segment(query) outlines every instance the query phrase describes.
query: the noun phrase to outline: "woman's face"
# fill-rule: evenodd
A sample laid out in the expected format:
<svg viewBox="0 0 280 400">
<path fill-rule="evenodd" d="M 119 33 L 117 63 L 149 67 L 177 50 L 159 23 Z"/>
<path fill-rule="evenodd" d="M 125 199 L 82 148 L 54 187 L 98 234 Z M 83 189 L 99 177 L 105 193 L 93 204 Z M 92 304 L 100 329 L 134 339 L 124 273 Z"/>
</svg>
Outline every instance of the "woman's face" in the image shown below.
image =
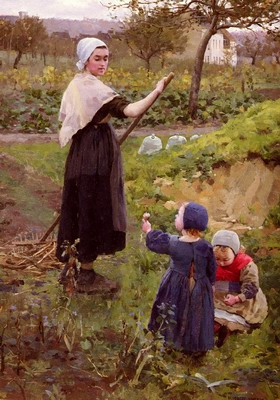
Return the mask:
<svg viewBox="0 0 280 400">
<path fill-rule="evenodd" d="M 106 71 L 108 66 L 109 56 L 109 52 L 107 48 L 96 48 L 89 58 L 85 67 L 85 69 L 93 75 L 96 76 L 103 76 Z"/>
<path fill-rule="evenodd" d="M 214 253 L 217 264 L 223 267 L 225 267 L 229 266 L 233 263 L 235 256 L 235 255 L 232 249 L 228 247 L 220 246 L 215 246 L 214 249 Z"/>
</svg>

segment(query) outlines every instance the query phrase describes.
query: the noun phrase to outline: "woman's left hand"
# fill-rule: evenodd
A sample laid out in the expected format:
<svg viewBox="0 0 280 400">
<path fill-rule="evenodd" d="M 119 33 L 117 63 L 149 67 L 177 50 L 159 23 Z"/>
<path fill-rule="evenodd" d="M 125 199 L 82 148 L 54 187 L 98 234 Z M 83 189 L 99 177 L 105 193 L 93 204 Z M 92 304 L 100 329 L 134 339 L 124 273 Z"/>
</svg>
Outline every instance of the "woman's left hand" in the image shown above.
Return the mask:
<svg viewBox="0 0 280 400">
<path fill-rule="evenodd" d="M 239 296 L 236 296 L 229 294 L 225 297 L 224 302 L 225 304 L 231 306 L 239 302 L 240 302 L 240 300 Z"/>
</svg>

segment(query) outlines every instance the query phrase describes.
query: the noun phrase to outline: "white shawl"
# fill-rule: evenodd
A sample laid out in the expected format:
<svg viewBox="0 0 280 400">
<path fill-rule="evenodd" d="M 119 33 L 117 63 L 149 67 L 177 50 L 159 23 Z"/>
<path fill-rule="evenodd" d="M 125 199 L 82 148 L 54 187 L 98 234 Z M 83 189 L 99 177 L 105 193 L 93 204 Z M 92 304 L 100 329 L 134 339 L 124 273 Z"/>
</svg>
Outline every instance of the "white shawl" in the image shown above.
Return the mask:
<svg viewBox="0 0 280 400">
<path fill-rule="evenodd" d="M 59 140 L 61 147 L 66 145 L 77 131 L 83 128 L 89 123 L 100 108 L 105 104 L 109 102 L 118 95 L 114 90 L 104 84 L 96 77 L 87 72 L 83 72 L 75 75 L 75 76 L 68 86 L 63 95 L 59 115 L 59 120 L 62 121 L 62 126 L 59 133 Z"/>
</svg>

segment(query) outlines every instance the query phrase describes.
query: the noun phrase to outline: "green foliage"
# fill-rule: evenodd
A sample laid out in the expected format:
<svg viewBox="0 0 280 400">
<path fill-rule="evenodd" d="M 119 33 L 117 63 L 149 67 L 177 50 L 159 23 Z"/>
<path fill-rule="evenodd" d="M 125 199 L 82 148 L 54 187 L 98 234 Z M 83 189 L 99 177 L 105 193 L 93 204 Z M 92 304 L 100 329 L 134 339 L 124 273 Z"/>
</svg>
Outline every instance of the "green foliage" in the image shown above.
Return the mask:
<svg viewBox="0 0 280 400">
<path fill-rule="evenodd" d="M 196 359 L 163 346 L 162 338 L 147 331 L 147 325 L 151 308 L 161 277 L 165 270 L 168 262 L 168 257 L 155 255 L 146 250 L 138 228 L 130 230 L 130 240 L 126 249 L 112 258 L 101 257 L 96 263 L 96 270 L 121 282 L 121 291 L 115 299 L 109 299 L 96 296 L 78 295 L 68 299 L 60 290 L 56 282 L 58 272 L 53 272 L 44 278 L 45 285 L 29 292 L 28 288 L 34 286 L 34 277 L 26 278 L 26 292 L 18 296 L 1 294 L 1 326 L 5 326 L 7 315 L 9 319 L 9 325 L 5 333 L 4 342 L 8 350 L 13 338 L 16 338 L 15 321 L 18 314 L 23 316 L 20 323 L 22 340 L 27 333 L 29 342 L 38 340 L 36 334 L 43 319 L 45 336 L 55 336 L 63 344 L 70 357 L 74 354 L 83 353 L 87 362 L 78 366 L 100 382 L 110 380 L 110 399 L 148 399 L 174 399 L 179 400 L 197 398 L 202 400 L 251 396 L 253 387 L 255 398 L 261 393 L 269 393 L 270 398 L 277 398 L 278 382 L 277 370 L 278 362 L 277 344 L 279 332 L 279 299 L 277 286 L 279 281 L 279 256 L 272 251 L 279 246 L 279 232 L 268 243 L 267 235 L 258 230 L 248 232 L 242 239 L 247 248 L 249 254 L 253 254 L 261 274 L 261 286 L 268 298 L 270 309 L 268 318 L 261 328 L 250 334 L 231 336 L 220 350 L 215 348 L 202 359 Z M 36 375 L 41 371 L 48 371 L 49 376 L 52 370 L 49 363 L 50 353 L 47 360 L 25 361 L 22 373 Z M 62 398 L 63 390 L 56 376 L 56 384 L 49 387 L 47 395 Z M 6 355 L 6 361 L 12 367 L 16 365 L 18 350 L 14 349 Z M 272 252 L 269 256 L 263 254 L 260 250 L 264 246 Z M 162 319 L 173 316 L 163 311 Z"/>
<path fill-rule="evenodd" d="M 174 221 L 176 210 L 166 210 L 165 203 L 173 198 L 162 193 L 161 179 L 175 188 L 181 178 L 191 181 L 198 170 L 201 174 L 200 179 L 209 179 L 213 167 L 221 162 L 231 163 L 255 155 L 269 161 L 277 159 L 277 139 L 279 142 L 279 101 L 256 105 L 229 122 L 222 129 L 181 147 L 162 151 L 154 156 L 140 156 L 136 153 L 143 138 L 129 138 L 122 148 L 124 158 L 126 189 L 130 220 L 129 241 L 126 249 L 112 258 L 101 257 L 96 262 L 96 271 L 119 281 L 121 289 L 116 298 L 107 299 L 78 294 L 70 299 L 63 295 L 57 284 L 57 271 L 47 274 L 45 288 L 33 290 L 34 276 L 25 278 L 28 292 L 18 295 L 0 293 L 2 308 L 0 322 L 3 328 L 9 318 L 9 324 L 4 336 L 4 344 L 10 349 L 10 339 L 16 338 L 15 322 L 18 315 L 27 317 L 20 320 L 21 332 L 35 338 L 40 324 L 44 321 L 45 335 L 56 335 L 69 354 L 76 348 L 86 356 L 87 364 L 80 367 L 99 380 L 110 378 L 110 399 L 167 399 L 213 399 L 251 396 L 254 387 L 254 398 L 264 394 L 270 399 L 279 397 L 279 379 L 276 372 L 278 367 L 278 346 L 280 334 L 279 265 L 279 231 L 268 235 L 266 231 L 253 230 L 242 236 L 241 240 L 258 266 L 260 273 L 260 284 L 267 297 L 269 306 L 269 316 L 261 327 L 250 334 L 232 335 L 221 349 L 214 349 L 201 361 L 164 347 L 160 336 L 153 336 L 147 329 L 151 306 L 157 291 L 160 280 L 168 265 L 168 256 L 153 254 L 146 249 L 140 227 L 143 211 L 151 212 L 153 226 L 175 234 Z M 61 185 L 67 148 L 62 150 L 54 143 L 36 145 L 1 146 L 1 152 L 11 154 L 17 162 L 48 176 Z M 12 186 L 22 199 L 20 206 L 28 205 L 29 209 L 37 210 L 39 206 L 33 202 L 32 196 L 24 191 L 19 182 L 13 182 L 9 174 L 2 172 L 1 181 Z M 40 369 L 47 370 L 49 361 L 29 363 L 26 359 L 22 373 L 34 374 Z M 15 369 L 17 361 L 18 349 L 7 352 L 6 361 Z M 52 385 L 47 394 L 50 398 L 63 396 L 60 385 Z M 279 206 L 269 213 L 268 220 L 278 226 Z M 42 90 L 34 89 L 27 94 L 40 101 L 45 95 Z"/>
<path fill-rule="evenodd" d="M 271 209 L 267 217 L 267 221 L 268 223 L 271 222 L 275 225 L 274 226 L 279 228 L 280 226 L 280 203 L 278 203 L 275 207 Z"/>
<path fill-rule="evenodd" d="M 280 300 L 277 294 L 279 291 L 280 273 L 279 269 L 280 257 L 279 251 L 280 245 L 280 234 L 277 230 L 268 236 L 257 231 L 248 232 L 243 238 L 242 243 L 245 245 L 247 253 L 252 256 L 259 269 L 260 281 L 260 285 L 267 297 L 269 308 L 269 315 L 267 324 L 269 325 L 269 335 L 275 335 L 278 341 L 280 337 Z"/>
<path fill-rule="evenodd" d="M 152 58 L 159 58 L 164 62 L 168 53 L 177 53 L 183 50 L 186 44 L 187 38 L 184 30 L 185 24 L 178 18 L 170 18 L 169 14 L 161 13 L 153 13 L 148 5 L 138 5 L 138 9 L 135 8 L 135 4 L 128 4 L 128 8 L 130 9 L 131 15 L 123 21 L 123 30 L 115 35 L 127 44 L 132 54 L 145 62 L 147 70 L 149 71 Z"/>
<path fill-rule="evenodd" d="M 206 135 L 193 145 L 193 151 L 199 152 L 208 147 L 215 149 L 215 158 L 222 157 L 228 163 L 234 162 L 238 159 L 244 159 L 252 155 L 261 157 L 266 161 L 279 159 L 279 141 L 280 117 L 279 110 L 280 100 L 275 101 L 267 101 L 263 103 L 251 106 L 248 111 L 231 120 L 218 131 L 210 135 Z"/>
<path fill-rule="evenodd" d="M 66 396 L 65 395 L 59 386 L 53 384 L 51 390 L 47 390 L 45 391 L 47 395 L 49 400 L 66 400 Z"/>
<path fill-rule="evenodd" d="M 135 249 L 135 254 L 134 252 L 135 260 L 135 265 L 140 269 L 143 274 L 147 274 L 150 271 L 162 271 L 167 266 L 168 260 L 169 259 L 164 256 L 159 258 L 156 254 L 149 251 L 145 248 L 138 248 L 140 249 Z"/>
<path fill-rule="evenodd" d="M 12 196 L 16 200 L 18 207 L 20 207 L 22 213 L 28 217 L 34 224 L 41 223 L 47 225 L 53 217 L 54 211 L 46 204 L 42 200 L 38 200 L 37 196 L 28 190 L 20 180 L 15 180 L 14 177 L 4 170 L 0 170 L 0 176 L 1 182 L 10 188 L 10 192 Z M 6 223 L 12 223 L 12 220 L 7 220 Z M 40 210 L 40 213 L 37 211 Z"/>
<path fill-rule="evenodd" d="M 12 31 L 10 40 L 12 48 L 18 52 L 17 56 L 14 63 L 14 68 L 16 68 L 20 60 L 22 54 L 29 51 L 36 52 L 47 38 L 48 36 L 46 28 L 44 25 L 43 20 L 40 20 L 39 17 L 34 16 L 30 17 L 26 15 L 24 18 L 20 18 L 15 21 Z"/>
<path fill-rule="evenodd" d="M 34 89 L 26 89 L 25 91 L 18 93 L 13 93 L 7 97 L 3 97 L 2 107 L 0 121 L 2 128 L 8 129 L 12 131 L 17 131 L 29 133 L 49 133 L 58 132 L 58 112 L 60 105 L 61 97 L 61 93 L 54 90 L 46 89 L 48 90 Z"/>
<path fill-rule="evenodd" d="M 52 66 L 46 66 L 40 74 L 34 74 L 27 68 L 0 72 L 0 81 L 5 89 L 1 99 L 2 103 L 0 121 L 2 128 L 14 131 L 33 133 L 42 133 L 57 132 L 59 128 L 58 115 L 62 94 L 70 80 L 74 75 L 74 71 L 68 69 L 60 71 Z M 232 69 L 224 68 L 218 76 L 216 71 L 203 78 L 199 97 L 198 116 L 201 121 L 206 122 L 215 120 L 226 122 L 234 116 L 247 110 L 250 106 L 264 100 L 247 85 L 245 92 L 239 85 L 239 81 L 245 73 L 242 69 L 234 74 Z M 188 124 L 190 120 L 187 111 L 191 78 L 185 70 L 181 75 L 175 77 L 167 89 L 140 122 L 140 126 L 174 125 L 175 123 Z M 121 68 L 109 69 L 104 78 L 105 83 L 115 88 L 120 94 L 124 94 L 130 101 L 138 100 L 148 94 L 158 80 L 162 77 L 163 73 L 148 73 L 143 67 L 132 73 Z M 123 127 L 130 122 L 116 119 L 112 121 L 115 127 Z M 265 78 L 259 73 L 255 81 L 260 82 L 273 72 L 265 71 Z M 265 133 L 268 129 L 266 124 L 262 129 Z"/>
<path fill-rule="evenodd" d="M 42 175 L 49 176 L 54 182 L 62 184 L 63 179 L 63 175 L 65 160 L 68 149 L 68 147 L 61 149 L 58 144 L 54 143 L 45 143 L 44 145 L 40 144 L 19 144 L 11 146 L 5 147 L 5 153 L 7 153 L 14 157 L 18 163 L 23 164 L 26 168 L 31 168 L 37 172 Z"/>
</svg>

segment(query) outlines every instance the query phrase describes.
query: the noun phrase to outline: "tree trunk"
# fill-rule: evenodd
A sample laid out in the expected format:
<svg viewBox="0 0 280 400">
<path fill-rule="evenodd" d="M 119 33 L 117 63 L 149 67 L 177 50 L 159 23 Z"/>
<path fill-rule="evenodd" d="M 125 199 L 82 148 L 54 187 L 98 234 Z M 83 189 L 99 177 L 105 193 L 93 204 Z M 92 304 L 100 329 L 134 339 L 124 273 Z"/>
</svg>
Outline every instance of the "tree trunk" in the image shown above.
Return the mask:
<svg viewBox="0 0 280 400">
<path fill-rule="evenodd" d="M 23 53 L 22 52 L 21 50 L 18 50 L 18 53 L 15 59 L 13 67 L 15 69 L 17 69 L 17 67 L 19 63 Z"/>
<path fill-rule="evenodd" d="M 205 33 L 198 47 L 196 54 L 194 68 L 192 76 L 192 80 L 191 84 L 188 109 L 188 112 L 192 119 L 196 119 L 197 110 L 198 96 L 200 88 L 201 79 L 203 66 L 204 62 L 204 55 L 209 41 L 212 35 L 216 33 L 216 25 L 218 20 L 218 16 L 214 16 L 213 20 L 209 29 Z"/>
<path fill-rule="evenodd" d="M 145 62 L 146 60 L 146 68 L 149 75 L 150 72 L 150 59 L 146 59 Z"/>
</svg>

